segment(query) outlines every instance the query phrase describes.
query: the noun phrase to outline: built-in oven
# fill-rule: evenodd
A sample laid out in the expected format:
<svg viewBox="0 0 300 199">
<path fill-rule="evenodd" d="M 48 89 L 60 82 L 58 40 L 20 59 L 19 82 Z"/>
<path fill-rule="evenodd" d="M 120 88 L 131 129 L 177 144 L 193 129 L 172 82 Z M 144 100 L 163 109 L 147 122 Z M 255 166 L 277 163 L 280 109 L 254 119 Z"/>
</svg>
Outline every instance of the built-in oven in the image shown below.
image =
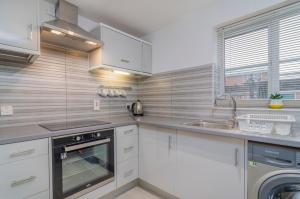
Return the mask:
<svg viewBox="0 0 300 199">
<path fill-rule="evenodd" d="M 54 137 L 52 141 L 53 157 L 53 199 L 73 199 L 85 194 L 113 181 L 114 181 L 114 130 L 112 129 L 98 131 L 81 133 L 73 135 Z"/>
</svg>

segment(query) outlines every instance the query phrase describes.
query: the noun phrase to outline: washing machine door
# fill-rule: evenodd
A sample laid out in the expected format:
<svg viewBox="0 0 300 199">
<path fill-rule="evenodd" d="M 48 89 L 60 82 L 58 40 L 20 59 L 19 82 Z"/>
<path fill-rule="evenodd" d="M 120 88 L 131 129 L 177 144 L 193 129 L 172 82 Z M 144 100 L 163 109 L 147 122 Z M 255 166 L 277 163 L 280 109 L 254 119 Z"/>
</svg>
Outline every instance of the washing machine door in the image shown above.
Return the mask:
<svg viewBox="0 0 300 199">
<path fill-rule="evenodd" d="M 279 174 L 268 179 L 264 182 L 260 188 L 259 193 L 258 199 L 300 199 L 300 174 Z"/>
</svg>

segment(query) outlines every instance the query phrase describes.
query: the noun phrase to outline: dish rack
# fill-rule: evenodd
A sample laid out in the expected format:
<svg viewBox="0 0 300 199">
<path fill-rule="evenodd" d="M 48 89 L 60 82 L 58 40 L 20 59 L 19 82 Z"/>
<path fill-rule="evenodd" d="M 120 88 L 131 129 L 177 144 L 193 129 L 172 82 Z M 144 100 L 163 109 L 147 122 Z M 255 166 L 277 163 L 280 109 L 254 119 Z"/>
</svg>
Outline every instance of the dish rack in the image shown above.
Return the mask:
<svg viewBox="0 0 300 199">
<path fill-rule="evenodd" d="M 296 121 L 294 116 L 290 115 L 286 115 L 264 114 L 246 114 L 238 117 L 237 118 L 239 125 L 240 130 L 255 132 L 257 132 L 265 134 L 275 133 L 281 135 L 289 135 L 291 131 L 291 125 Z"/>
</svg>

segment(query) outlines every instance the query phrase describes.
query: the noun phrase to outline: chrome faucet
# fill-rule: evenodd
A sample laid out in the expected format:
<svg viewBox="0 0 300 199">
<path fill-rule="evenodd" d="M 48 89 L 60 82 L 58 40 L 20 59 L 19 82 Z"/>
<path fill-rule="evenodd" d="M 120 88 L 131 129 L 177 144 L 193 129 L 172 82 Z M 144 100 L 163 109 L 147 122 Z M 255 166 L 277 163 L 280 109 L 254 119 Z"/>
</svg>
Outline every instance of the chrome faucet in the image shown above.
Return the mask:
<svg viewBox="0 0 300 199">
<path fill-rule="evenodd" d="M 237 118 L 237 104 L 235 98 L 231 95 L 223 95 L 225 98 L 222 100 L 226 100 L 226 96 L 229 96 L 231 101 L 232 107 L 232 117 L 231 122 L 232 120 L 233 128 L 234 128 L 238 127 Z M 217 105 L 217 100 L 219 99 L 223 99 L 219 97 L 223 97 L 221 96 L 218 97 L 215 97 L 214 104 L 215 108 Z"/>
</svg>

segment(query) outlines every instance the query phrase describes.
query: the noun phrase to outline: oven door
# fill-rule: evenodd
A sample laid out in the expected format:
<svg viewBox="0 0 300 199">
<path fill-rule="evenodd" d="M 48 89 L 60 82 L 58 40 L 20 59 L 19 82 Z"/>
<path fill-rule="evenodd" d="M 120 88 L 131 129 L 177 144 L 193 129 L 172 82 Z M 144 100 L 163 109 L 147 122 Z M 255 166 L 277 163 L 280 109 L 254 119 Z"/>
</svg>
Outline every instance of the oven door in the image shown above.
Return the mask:
<svg viewBox="0 0 300 199">
<path fill-rule="evenodd" d="M 70 199 L 76 198 L 100 187 L 114 180 L 114 150 L 113 137 L 109 137 L 107 138 L 74 145 L 54 148 L 53 189 L 53 194 L 55 199 L 61 199 L 65 198 Z"/>
</svg>

